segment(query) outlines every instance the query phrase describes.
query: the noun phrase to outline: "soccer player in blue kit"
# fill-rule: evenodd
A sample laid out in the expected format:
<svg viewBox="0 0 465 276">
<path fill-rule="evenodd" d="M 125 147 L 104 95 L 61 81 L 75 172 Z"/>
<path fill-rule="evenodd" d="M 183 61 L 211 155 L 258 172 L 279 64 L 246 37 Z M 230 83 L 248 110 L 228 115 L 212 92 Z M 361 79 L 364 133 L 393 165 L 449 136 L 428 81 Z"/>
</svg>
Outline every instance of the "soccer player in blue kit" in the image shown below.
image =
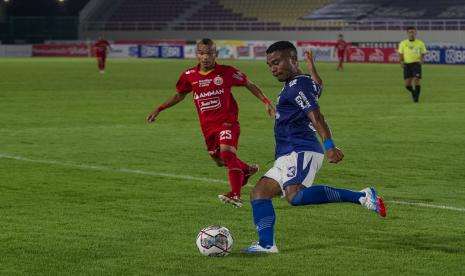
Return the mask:
<svg viewBox="0 0 465 276">
<path fill-rule="evenodd" d="M 330 163 L 338 163 L 344 158 L 343 152 L 335 146 L 331 132 L 319 108 L 318 99 L 322 92 L 321 86 L 322 82 L 316 70 L 311 51 L 305 51 L 305 58 L 311 75 L 304 75 L 298 66 L 297 50 L 291 42 L 285 41 L 277 41 L 266 50 L 266 61 L 274 77 L 285 84 L 277 100 L 275 118 L 275 161 L 273 166 L 258 182 L 251 192 L 251 201 L 254 223 L 260 240 L 242 251 L 245 253 L 277 253 L 278 249 L 275 243 L 274 234 L 275 214 L 271 199 L 279 194 L 285 196 L 290 204 L 294 206 L 341 202 L 349 202 L 361 205 L 383 217 L 386 216 L 384 203 L 373 188 L 366 188 L 358 192 L 326 186 L 312 186 L 317 171 L 321 168 L 324 158 L 324 152 Z M 316 131 L 323 142 L 324 151 L 315 133 Z"/>
</svg>

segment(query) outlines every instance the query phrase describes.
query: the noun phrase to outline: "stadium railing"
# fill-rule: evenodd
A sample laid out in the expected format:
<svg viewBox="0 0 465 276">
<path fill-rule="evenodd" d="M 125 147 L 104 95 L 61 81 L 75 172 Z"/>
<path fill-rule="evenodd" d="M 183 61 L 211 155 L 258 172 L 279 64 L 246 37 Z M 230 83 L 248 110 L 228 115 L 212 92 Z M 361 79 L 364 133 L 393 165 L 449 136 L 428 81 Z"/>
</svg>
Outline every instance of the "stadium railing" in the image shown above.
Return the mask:
<svg viewBox="0 0 465 276">
<path fill-rule="evenodd" d="M 107 21 L 81 22 L 80 27 L 81 31 L 118 31 L 122 30 L 127 31 L 166 30 L 178 31 L 185 30 L 198 30 L 241 31 L 301 31 L 312 30 L 319 31 L 332 30 L 336 31 L 361 30 L 367 31 L 392 30 L 405 30 L 408 26 L 414 26 L 420 30 L 438 31 L 443 30 L 465 30 L 465 20 L 398 20 L 376 21 L 316 21 L 303 20 L 294 22 L 291 26 L 289 23 L 284 26 L 279 22 L 240 21 L 193 21 L 171 22 L 147 21 Z"/>
</svg>

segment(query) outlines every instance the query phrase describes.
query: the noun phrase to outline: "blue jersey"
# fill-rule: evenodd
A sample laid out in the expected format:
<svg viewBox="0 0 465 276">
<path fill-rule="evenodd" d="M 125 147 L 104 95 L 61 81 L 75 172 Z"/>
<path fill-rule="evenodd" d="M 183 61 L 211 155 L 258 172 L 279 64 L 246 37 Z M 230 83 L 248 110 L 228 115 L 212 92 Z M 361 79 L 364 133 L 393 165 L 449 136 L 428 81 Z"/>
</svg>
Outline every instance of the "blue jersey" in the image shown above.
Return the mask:
<svg viewBox="0 0 465 276">
<path fill-rule="evenodd" d="M 298 75 L 286 83 L 277 100 L 275 123 L 274 129 L 276 146 L 275 153 L 276 160 L 281 156 L 286 155 L 292 152 L 310 151 L 324 153 L 320 143 L 315 134 L 315 130 L 307 114 L 312 111 L 319 108 L 317 101 L 321 94 L 321 87 L 314 82 L 308 75 Z"/>
</svg>

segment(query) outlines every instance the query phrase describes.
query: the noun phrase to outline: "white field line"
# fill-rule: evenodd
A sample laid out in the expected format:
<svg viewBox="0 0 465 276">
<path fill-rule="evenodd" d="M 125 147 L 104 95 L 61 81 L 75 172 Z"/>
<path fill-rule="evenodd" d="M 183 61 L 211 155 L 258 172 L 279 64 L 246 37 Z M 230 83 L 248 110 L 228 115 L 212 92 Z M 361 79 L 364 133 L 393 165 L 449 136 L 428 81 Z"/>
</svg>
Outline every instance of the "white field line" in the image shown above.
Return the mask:
<svg viewBox="0 0 465 276">
<path fill-rule="evenodd" d="M 143 175 L 154 176 L 186 180 L 191 180 L 204 182 L 211 183 L 220 183 L 227 184 L 228 182 L 224 180 L 207 178 L 190 176 L 190 175 L 173 174 L 167 173 L 152 172 L 139 170 L 120 168 L 116 168 L 85 164 L 72 163 L 70 162 L 53 160 L 49 160 L 33 159 L 25 157 L 6 154 L 0 153 L 0 158 L 7 159 L 11 159 L 21 161 L 36 163 L 56 165 L 83 169 L 87 169 L 99 171 L 106 171 L 126 173 Z"/>
<path fill-rule="evenodd" d="M 105 171 L 125 173 L 134 174 L 163 177 L 168 178 L 187 180 L 199 181 L 209 183 L 218 183 L 227 184 L 228 181 L 217 179 L 198 177 L 187 175 L 164 173 L 130 169 L 120 168 L 115 168 L 100 166 L 85 164 L 80 164 L 68 162 L 64 162 L 55 160 L 49 160 L 33 159 L 25 157 L 6 154 L 0 153 L 0 158 L 7 159 L 11 159 L 21 161 L 36 163 L 56 165 L 83 169 L 87 169 L 99 171 Z M 410 202 L 394 200 L 386 202 L 391 203 L 404 205 L 408 205 L 425 208 L 442 209 L 450 210 L 454 211 L 465 212 L 465 208 L 455 207 L 443 205 L 437 205 L 429 204 L 418 202 Z"/>
<path fill-rule="evenodd" d="M 435 205 L 417 202 L 409 202 L 392 200 L 387 202 L 390 203 L 406 205 L 410 205 L 420 207 L 430 208 L 439 209 L 444 209 L 456 211 L 465 212 L 465 208 L 454 207 L 443 205 Z"/>
</svg>

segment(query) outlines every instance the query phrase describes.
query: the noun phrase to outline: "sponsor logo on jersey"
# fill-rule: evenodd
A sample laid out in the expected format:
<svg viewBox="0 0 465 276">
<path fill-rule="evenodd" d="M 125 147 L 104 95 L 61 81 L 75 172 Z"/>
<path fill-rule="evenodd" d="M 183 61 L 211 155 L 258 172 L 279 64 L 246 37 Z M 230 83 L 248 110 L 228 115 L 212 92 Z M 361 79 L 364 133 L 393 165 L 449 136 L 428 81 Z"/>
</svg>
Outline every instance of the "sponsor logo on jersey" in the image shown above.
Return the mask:
<svg viewBox="0 0 465 276">
<path fill-rule="evenodd" d="M 371 62 L 383 62 L 384 60 L 384 53 L 379 49 L 374 49 L 374 52 L 370 54 L 368 59 L 370 63 Z"/>
<path fill-rule="evenodd" d="M 219 97 L 215 97 L 207 99 L 199 100 L 199 108 L 202 113 L 205 111 L 213 110 L 217 109 L 221 107 L 221 102 Z"/>
<path fill-rule="evenodd" d="M 219 95 L 220 95 L 224 93 L 224 89 L 217 89 L 219 90 L 215 90 L 204 92 L 198 93 L 194 93 L 194 99 L 197 100 L 203 98 Z"/>
<path fill-rule="evenodd" d="M 289 82 L 289 87 L 290 87 L 294 86 L 297 82 L 297 79 L 295 79 Z"/>
<path fill-rule="evenodd" d="M 311 105 L 307 98 L 304 94 L 303 91 L 299 91 L 299 95 L 296 97 L 295 98 L 296 103 L 303 109 L 305 109 L 311 107 Z"/>
<path fill-rule="evenodd" d="M 203 80 L 199 80 L 199 87 L 204 87 L 209 86 L 212 81 L 212 79 L 201 79 Z"/>
<path fill-rule="evenodd" d="M 238 71 L 236 73 L 232 75 L 232 77 L 239 80 L 239 81 L 243 81 L 244 77 L 242 73 Z"/>
<path fill-rule="evenodd" d="M 309 122 L 308 126 L 314 133 L 316 130 L 313 125 L 312 122 Z"/>
<path fill-rule="evenodd" d="M 218 76 L 214 78 L 213 81 L 217 86 L 218 84 L 218 86 L 223 84 L 223 78 L 220 76 Z"/>
</svg>

